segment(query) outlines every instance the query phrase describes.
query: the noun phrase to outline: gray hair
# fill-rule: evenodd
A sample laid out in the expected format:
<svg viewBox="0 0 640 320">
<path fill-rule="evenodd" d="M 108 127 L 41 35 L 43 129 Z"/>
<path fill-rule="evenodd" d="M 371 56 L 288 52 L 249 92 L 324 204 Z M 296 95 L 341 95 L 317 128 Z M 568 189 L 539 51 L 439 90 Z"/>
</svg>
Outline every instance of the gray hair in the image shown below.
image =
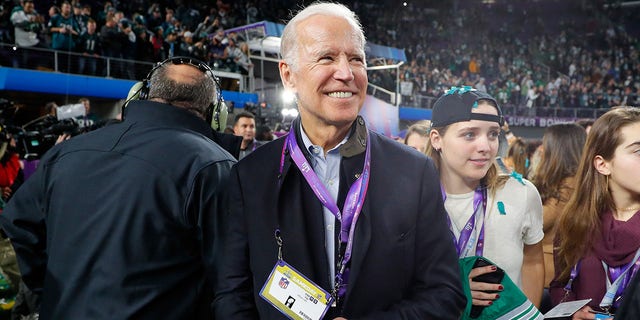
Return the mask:
<svg viewBox="0 0 640 320">
<path fill-rule="evenodd" d="M 212 76 L 203 72 L 201 77 L 193 82 L 178 82 L 171 78 L 167 68 L 173 64 L 169 63 L 161 66 L 153 73 L 150 80 L 151 84 L 149 92 L 149 99 L 156 98 L 164 100 L 168 103 L 174 105 L 184 108 L 205 118 L 209 107 L 217 97 L 216 86 Z"/>
<path fill-rule="evenodd" d="M 315 15 L 322 15 L 340 17 L 345 19 L 356 31 L 358 39 L 363 50 L 365 49 L 366 40 L 362 26 L 356 14 L 343 4 L 327 2 L 316 2 L 296 13 L 284 28 L 281 40 L 280 53 L 285 62 L 294 68 L 297 68 L 297 52 L 298 48 L 297 43 L 297 24 Z"/>
</svg>

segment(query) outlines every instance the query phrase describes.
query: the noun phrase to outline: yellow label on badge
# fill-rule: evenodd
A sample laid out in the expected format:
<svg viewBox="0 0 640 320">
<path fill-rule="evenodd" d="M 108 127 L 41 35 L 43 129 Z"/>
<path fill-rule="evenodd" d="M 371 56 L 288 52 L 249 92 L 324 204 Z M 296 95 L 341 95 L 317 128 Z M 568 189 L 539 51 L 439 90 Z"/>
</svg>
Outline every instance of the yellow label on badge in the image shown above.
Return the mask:
<svg viewBox="0 0 640 320">
<path fill-rule="evenodd" d="M 332 299 L 329 293 L 318 286 L 285 262 L 281 260 L 275 266 L 267 281 L 260 292 L 260 296 L 281 312 L 291 319 L 298 320 L 321 320 L 328 309 Z"/>
</svg>

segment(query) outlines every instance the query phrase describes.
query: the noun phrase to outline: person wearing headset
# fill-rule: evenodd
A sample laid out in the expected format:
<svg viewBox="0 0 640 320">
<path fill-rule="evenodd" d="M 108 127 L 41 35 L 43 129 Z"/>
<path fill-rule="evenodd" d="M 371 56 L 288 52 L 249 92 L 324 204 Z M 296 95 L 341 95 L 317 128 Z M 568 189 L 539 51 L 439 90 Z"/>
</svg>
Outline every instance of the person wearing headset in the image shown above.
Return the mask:
<svg viewBox="0 0 640 320">
<path fill-rule="evenodd" d="M 210 120 L 212 132 L 212 140 L 228 152 L 236 159 L 240 159 L 241 146 L 244 138 L 232 134 L 228 134 L 223 132 L 227 122 L 228 116 L 228 109 L 226 104 L 220 95 L 220 102 L 217 106 L 217 110 L 214 110 Z M 127 104 L 131 101 L 140 99 L 140 94 L 143 87 L 143 82 L 139 81 L 132 86 L 129 91 L 126 99 L 122 106 L 122 109 L 126 108 Z M 112 122 L 117 122 L 122 120 L 122 112 L 120 112 L 116 118 Z"/>
<path fill-rule="evenodd" d="M 79 136 L 54 146 L 42 159 L 36 172 L 21 187 L 0 217 L 0 224 L 14 245 L 25 285 L 41 296 L 40 318 L 45 319 L 90 319 L 100 315 L 115 319 L 211 319 L 212 277 L 219 247 L 217 216 L 225 211 L 226 182 L 235 159 L 213 141 L 209 119 L 220 102 L 219 88 L 208 65 L 192 58 L 173 58 L 158 64 L 143 82 L 139 100 L 130 101 L 124 112 L 122 121 Z"/>
</svg>

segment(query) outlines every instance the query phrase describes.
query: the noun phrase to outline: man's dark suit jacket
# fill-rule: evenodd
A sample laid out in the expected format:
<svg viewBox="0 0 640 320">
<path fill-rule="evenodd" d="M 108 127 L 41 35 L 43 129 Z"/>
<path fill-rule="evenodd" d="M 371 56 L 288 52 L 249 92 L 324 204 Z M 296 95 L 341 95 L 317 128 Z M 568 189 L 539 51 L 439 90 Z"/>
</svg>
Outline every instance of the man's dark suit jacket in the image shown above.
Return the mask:
<svg viewBox="0 0 640 320">
<path fill-rule="evenodd" d="M 455 250 L 445 216 L 438 175 L 432 161 L 414 150 L 373 132 L 369 134 L 361 117 L 355 121 L 348 141 L 341 147 L 340 186 L 338 205 L 341 209 L 348 189 L 363 170 L 365 143 L 371 142 L 371 176 L 363 208 L 356 225 L 349 283 L 345 299 L 337 309 L 332 308 L 325 318 L 330 319 L 336 316 L 367 319 L 458 319 L 465 304 Z M 224 241 L 225 253 L 220 259 L 221 263 L 214 306 L 217 319 L 287 319 L 258 294 L 277 261 L 278 249 L 274 235 L 276 229 L 280 229 L 283 242 L 283 260 L 330 293 L 330 277 L 329 264 L 325 249 L 325 237 L 322 206 L 288 153 L 285 154 L 283 172 L 279 175 L 285 137 L 257 149 L 232 169 L 230 191 L 231 209 Z M 305 149 L 299 131 L 297 120 L 292 126 L 301 149 Z M 309 159 L 308 150 L 303 151 Z"/>
</svg>

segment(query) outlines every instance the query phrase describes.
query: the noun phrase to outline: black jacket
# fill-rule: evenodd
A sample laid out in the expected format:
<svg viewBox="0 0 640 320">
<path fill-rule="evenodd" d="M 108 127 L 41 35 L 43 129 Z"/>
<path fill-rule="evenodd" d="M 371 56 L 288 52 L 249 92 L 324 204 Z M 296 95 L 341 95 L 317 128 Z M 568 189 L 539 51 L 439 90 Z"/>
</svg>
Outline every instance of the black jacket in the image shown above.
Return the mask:
<svg viewBox="0 0 640 320">
<path fill-rule="evenodd" d="M 629 283 L 623 294 L 623 299 L 620 308 L 616 311 L 615 318 L 617 320 L 629 320 L 640 319 L 640 273 L 637 273 L 632 279 Z"/>
<path fill-rule="evenodd" d="M 216 216 L 223 209 L 226 185 L 230 168 L 235 161 L 229 154 L 211 140 L 211 131 L 206 122 L 184 109 L 149 101 L 131 101 L 123 121 L 73 138 L 54 147 L 42 158 L 39 167 L 16 194 L 0 217 L 0 223 L 13 242 L 25 283 L 35 292 L 42 294 L 41 319 L 210 319 L 212 282 L 207 280 L 214 272 L 216 252 L 218 245 Z"/>
<path fill-rule="evenodd" d="M 458 267 L 457 257 L 448 228 L 436 170 L 431 160 L 416 151 L 375 133 L 368 135 L 362 119 L 358 117 L 347 143 L 340 147 L 341 159 L 338 207 L 342 207 L 349 186 L 357 179 L 363 168 L 365 143 L 371 143 L 371 176 L 362 211 L 356 225 L 349 283 L 342 310 L 331 310 L 324 318 L 329 319 L 339 315 L 352 319 L 458 319 L 465 304 Z M 215 305 L 215 316 L 220 319 L 286 319 L 283 315 L 258 295 L 276 263 L 278 254 L 274 231 L 279 228 L 283 241 L 283 260 L 326 290 L 330 291 L 329 264 L 325 249 L 325 236 L 322 206 L 289 155 L 285 156 L 281 188 L 278 183 L 284 137 L 259 148 L 238 163 L 231 172 L 230 201 L 231 213 L 224 242 L 224 257 L 221 261 Z M 291 130 L 298 130 L 298 125 L 294 122 Z"/>
</svg>

